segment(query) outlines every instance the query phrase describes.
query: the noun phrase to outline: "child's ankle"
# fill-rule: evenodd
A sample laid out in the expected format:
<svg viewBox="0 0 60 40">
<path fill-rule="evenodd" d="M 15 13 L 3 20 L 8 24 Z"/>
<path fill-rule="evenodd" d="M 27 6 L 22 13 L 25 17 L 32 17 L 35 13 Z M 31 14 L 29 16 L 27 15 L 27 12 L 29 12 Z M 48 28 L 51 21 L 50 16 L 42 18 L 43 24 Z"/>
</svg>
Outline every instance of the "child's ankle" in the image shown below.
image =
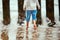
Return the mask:
<svg viewBox="0 0 60 40">
<path fill-rule="evenodd" d="M 34 26 L 35 27 L 37 27 L 36 23 Z"/>
</svg>

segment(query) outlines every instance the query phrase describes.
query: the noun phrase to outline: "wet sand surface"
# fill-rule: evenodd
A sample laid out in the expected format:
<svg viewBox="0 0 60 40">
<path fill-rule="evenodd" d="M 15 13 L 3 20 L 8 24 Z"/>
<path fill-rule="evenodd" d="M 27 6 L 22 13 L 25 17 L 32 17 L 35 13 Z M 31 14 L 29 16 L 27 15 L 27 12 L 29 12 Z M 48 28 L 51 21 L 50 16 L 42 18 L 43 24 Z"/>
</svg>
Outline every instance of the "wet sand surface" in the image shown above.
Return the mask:
<svg viewBox="0 0 60 40">
<path fill-rule="evenodd" d="M 18 27 L 16 30 L 16 40 L 60 40 L 60 28 L 55 28 L 51 27 L 45 28 L 38 27 L 37 31 L 36 29 L 35 31 L 33 28 L 28 30 L 27 33 L 24 27 Z M 9 40 L 8 31 L 9 30 L 4 29 L 6 30 L 2 30 L 1 39 L 4 40 Z M 12 33 L 12 35 L 13 35 L 13 34 Z"/>
</svg>

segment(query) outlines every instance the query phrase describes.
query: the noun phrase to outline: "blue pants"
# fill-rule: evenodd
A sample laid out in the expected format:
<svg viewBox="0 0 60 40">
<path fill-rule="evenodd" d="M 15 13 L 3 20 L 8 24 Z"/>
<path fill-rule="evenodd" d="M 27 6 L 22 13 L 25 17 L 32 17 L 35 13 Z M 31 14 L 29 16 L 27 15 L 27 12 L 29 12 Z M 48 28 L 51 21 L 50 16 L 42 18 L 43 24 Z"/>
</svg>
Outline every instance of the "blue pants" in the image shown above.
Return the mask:
<svg viewBox="0 0 60 40">
<path fill-rule="evenodd" d="M 32 14 L 32 20 L 36 20 L 36 18 L 37 10 L 26 10 L 26 21 L 29 22 L 30 21 L 30 17 Z"/>
</svg>

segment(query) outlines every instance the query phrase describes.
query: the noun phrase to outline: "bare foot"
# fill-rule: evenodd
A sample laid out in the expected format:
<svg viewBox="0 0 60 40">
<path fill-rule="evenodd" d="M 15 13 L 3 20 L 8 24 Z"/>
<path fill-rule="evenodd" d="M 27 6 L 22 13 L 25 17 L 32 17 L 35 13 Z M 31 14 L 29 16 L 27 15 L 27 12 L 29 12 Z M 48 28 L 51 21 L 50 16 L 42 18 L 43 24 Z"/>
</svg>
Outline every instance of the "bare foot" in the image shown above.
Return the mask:
<svg viewBox="0 0 60 40">
<path fill-rule="evenodd" d="M 37 30 L 37 26 L 34 25 L 34 30 Z"/>
</svg>

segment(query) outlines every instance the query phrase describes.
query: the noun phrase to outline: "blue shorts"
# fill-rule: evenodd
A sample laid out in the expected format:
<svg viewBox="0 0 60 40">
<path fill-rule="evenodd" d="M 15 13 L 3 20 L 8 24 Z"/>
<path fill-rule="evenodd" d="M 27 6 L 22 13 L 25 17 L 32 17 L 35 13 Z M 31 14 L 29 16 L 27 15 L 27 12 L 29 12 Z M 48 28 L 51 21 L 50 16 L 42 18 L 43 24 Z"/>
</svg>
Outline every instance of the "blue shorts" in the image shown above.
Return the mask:
<svg viewBox="0 0 60 40">
<path fill-rule="evenodd" d="M 36 20 L 36 18 L 37 10 L 26 10 L 26 21 L 29 22 L 30 21 L 30 17 L 32 14 L 32 20 Z"/>
</svg>

